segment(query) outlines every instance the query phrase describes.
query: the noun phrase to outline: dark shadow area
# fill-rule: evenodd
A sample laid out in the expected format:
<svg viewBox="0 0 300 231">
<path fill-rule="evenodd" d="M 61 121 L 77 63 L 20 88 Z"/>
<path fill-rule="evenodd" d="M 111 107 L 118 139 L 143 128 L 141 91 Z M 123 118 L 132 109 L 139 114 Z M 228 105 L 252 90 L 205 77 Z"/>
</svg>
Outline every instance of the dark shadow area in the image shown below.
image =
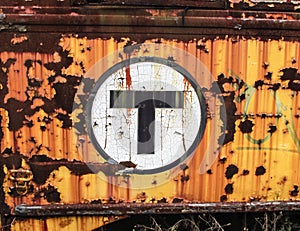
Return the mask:
<svg viewBox="0 0 300 231">
<path fill-rule="evenodd" d="M 140 231 L 155 230 L 160 231 L 171 230 L 182 231 L 191 230 L 189 231 L 198 230 L 222 230 L 226 231 L 239 230 L 259 231 L 270 230 L 288 230 L 293 231 L 300 230 L 300 212 L 291 212 L 284 211 L 280 212 L 272 212 L 250 213 L 227 213 L 201 214 L 167 215 L 163 214 L 149 215 L 134 215 L 126 219 L 123 219 L 93 230 L 94 231 L 115 231 L 119 230 L 126 231 Z"/>
</svg>

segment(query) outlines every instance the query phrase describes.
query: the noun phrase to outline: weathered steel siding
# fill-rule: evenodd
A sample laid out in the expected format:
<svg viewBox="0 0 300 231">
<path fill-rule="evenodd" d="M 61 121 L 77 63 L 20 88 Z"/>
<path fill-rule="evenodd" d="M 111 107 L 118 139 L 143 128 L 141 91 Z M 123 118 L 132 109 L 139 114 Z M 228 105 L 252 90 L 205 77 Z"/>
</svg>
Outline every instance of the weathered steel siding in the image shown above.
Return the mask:
<svg viewBox="0 0 300 231">
<path fill-rule="evenodd" d="M 280 40 L 261 41 L 257 39 L 237 39 L 230 38 L 203 41 L 199 40 L 186 43 L 167 40 L 160 41 L 186 50 L 202 61 L 214 76 L 219 76 L 219 85 L 224 88 L 229 117 L 227 137 L 217 160 L 207 173 L 199 174 L 199 167 L 203 157 L 200 146 L 185 174 L 189 175 L 189 181 L 173 180 L 163 186 L 146 189 L 147 200 L 154 199 L 181 197 L 191 201 L 220 201 L 221 197 L 230 201 L 247 201 L 251 198 L 269 200 L 299 198 L 295 195 L 291 196 L 294 186 L 299 184 L 298 163 L 298 106 L 297 81 L 294 88 L 290 87 L 298 70 L 299 50 L 299 43 Z M 2 67 L 3 75 L 8 81 L 6 86 L 8 91 L 4 98 L 4 104 L 1 111 L 3 138 L 1 142 L 2 151 L 9 149 L 24 160 L 38 157 L 55 161 L 64 159 L 70 161 L 83 159 L 79 151 L 81 144 L 69 121 L 70 112 L 68 108 L 72 98 L 64 98 L 76 88 L 76 78 L 80 78 L 96 61 L 109 54 L 125 43 L 112 40 L 77 38 L 73 36 L 62 36 L 59 45 L 61 51 L 50 54 L 1 52 Z M 128 195 L 126 190 L 110 185 L 93 174 L 72 174 L 69 168 L 62 166 L 43 174 L 44 176 L 35 175 L 37 186 L 41 188 L 53 186 L 61 196 L 57 202 L 72 203 L 79 203 L 96 199 L 113 197 L 117 200 L 135 201 L 140 190 L 131 190 Z M 12 197 L 6 194 L 7 204 L 29 203 L 47 203 L 41 198 L 31 201 L 34 194 L 24 197 Z M 207 131 L 201 143 L 203 145 L 209 141 L 209 131 Z M 237 89 L 237 80 L 244 80 L 244 85 Z M 45 100 L 52 101 L 55 105 L 52 109 L 50 104 L 46 105 Z M 21 165 L 25 168 L 31 169 L 24 161 Z M 8 188 L 10 183 L 7 179 L 4 185 Z M 122 177 L 111 177 L 117 182 Z M 49 85 L 50 77 L 54 77 L 54 81 Z M 246 98 L 238 102 L 239 97 Z M 232 92 L 235 97 L 228 97 Z M 200 45 L 206 49 L 199 49 Z M 272 91 L 277 85 L 278 89 Z M 44 171 L 42 165 L 40 171 Z"/>
<path fill-rule="evenodd" d="M 3 186 L 0 192 L 1 215 L 8 214 L 14 206 L 22 204 L 32 205 L 51 204 L 93 204 L 123 202 L 136 203 L 181 202 L 233 202 L 299 200 L 299 154 L 300 150 L 299 109 L 299 68 L 300 52 L 298 15 L 294 12 L 285 14 L 250 11 L 246 16 L 240 11 L 226 13 L 216 10 L 216 18 L 209 18 L 211 12 L 176 10 L 137 9 L 132 17 L 114 16 L 111 9 L 100 9 L 107 14 L 102 17 L 98 12 L 83 14 L 81 8 L 70 12 L 61 8 L 62 20 L 70 20 L 61 26 L 52 10 L 49 18 L 40 8 L 5 8 L 6 16 L 0 11 L 1 32 L 0 59 L 0 182 Z M 91 145 L 87 134 L 78 134 L 78 129 L 73 126 L 79 118 L 80 110 L 73 111 L 74 97 L 82 81 L 91 88 L 94 82 L 85 75 L 97 61 L 124 47 L 141 41 L 145 43 L 165 44 L 188 52 L 203 63 L 212 75 L 223 93 L 228 121 L 218 121 L 220 127 L 226 122 L 226 136 L 222 148 L 211 166 L 200 168 L 206 148 L 211 141 L 213 130 L 211 116 L 219 118 L 221 114 L 208 115 L 206 129 L 201 142 L 188 166 L 183 166 L 178 175 L 172 176 L 164 185 L 156 184 L 154 180 L 164 179 L 164 174 L 151 175 L 143 183 L 149 186 L 140 190 L 129 188 L 144 180 L 137 175 L 129 176 L 115 176 L 118 166 L 111 166 L 95 155 L 89 155 Z M 10 219 L 12 230 L 33 230 L 56 230 L 93 229 L 113 219 L 100 216 L 79 218 L 72 217 L 52 218 L 44 220 L 29 219 L 24 221 Z M 26 186 L 26 195 L 20 195 L 16 189 L 16 183 L 10 179 L 11 171 L 21 168 L 33 171 L 33 178 Z M 259 20 L 264 20 L 269 30 L 260 29 Z M 170 55 L 167 50 L 161 50 L 161 55 L 167 59 Z M 85 163 L 100 171 L 97 176 Z M 114 61 L 121 61 L 122 57 L 116 56 Z M 17 23 L 25 21 L 26 26 Z M 166 23 L 160 28 L 161 21 Z M 82 25 L 76 25 L 77 19 Z M 87 8 L 89 13 L 94 8 Z M 15 17 L 16 12 L 21 15 Z"/>
</svg>

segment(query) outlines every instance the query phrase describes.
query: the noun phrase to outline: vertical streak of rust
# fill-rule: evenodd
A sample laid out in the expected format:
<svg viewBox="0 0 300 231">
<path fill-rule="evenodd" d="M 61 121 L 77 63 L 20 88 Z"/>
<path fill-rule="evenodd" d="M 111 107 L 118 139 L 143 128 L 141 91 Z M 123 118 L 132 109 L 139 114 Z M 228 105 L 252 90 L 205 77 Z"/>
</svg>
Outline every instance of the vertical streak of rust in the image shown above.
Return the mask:
<svg viewBox="0 0 300 231">
<path fill-rule="evenodd" d="M 112 176 L 107 176 L 107 185 L 108 183 L 107 194 L 108 198 L 112 197 L 113 195 L 113 187 Z"/>
<path fill-rule="evenodd" d="M 112 176 L 113 191 L 114 197 L 116 198 L 120 198 L 119 190 L 118 185 L 118 176 L 114 176 L 116 175 Z"/>
<path fill-rule="evenodd" d="M 179 180 L 178 179 L 174 179 L 175 183 L 175 193 L 176 197 L 179 197 L 180 196 L 179 189 Z"/>
<path fill-rule="evenodd" d="M 47 219 L 43 220 L 43 229 L 41 230 L 45 231 L 48 231 L 47 220 L 45 220 Z"/>
<path fill-rule="evenodd" d="M 185 196 L 185 192 L 186 178 L 186 169 L 183 169 L 182 171 L 181 180 L 181 184 L 180 197 L 184 197 Z"/>
<path fill-rule="evenodd" d="M 81 199 L 82 192 L 80 191 L 82 190 L 80 186 L 81 184 L 81 176 L 77 176 L 78 179 L 77 184 L 77 188 L 76 186 L 77 190 L 75 191 L 78 191 L 78 201 L 81 201 L 82 197 Z"/>
<path fill-rule="evenodd" d="M 130 90 L 132 82 L 130 71 L 130 67 L 128 65 L 126 68 L 126 86 L 127 90 Z"/>
<path fill-rule="evenodd" d="M 129 201 L 130 199 L 130 176 L 126 176 L 126 200 Z"/>
</svg>

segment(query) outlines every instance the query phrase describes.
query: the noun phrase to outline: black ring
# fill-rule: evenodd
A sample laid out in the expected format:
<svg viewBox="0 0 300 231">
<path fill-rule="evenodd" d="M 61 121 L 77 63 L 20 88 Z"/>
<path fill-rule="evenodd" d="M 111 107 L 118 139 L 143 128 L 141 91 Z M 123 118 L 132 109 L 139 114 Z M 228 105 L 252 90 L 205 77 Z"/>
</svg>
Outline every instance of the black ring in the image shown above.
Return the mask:
<svg viewBox="0 0 300 231">
<path fill-rule="evenodd" d="M 93 102 L 95 97 L 98 90 L 107 78 L 120 69 L 128 66 L 132 64 L 146 62 L 151 62 L 161 64 L 172 68 L 184 76 L 190 83 L 194 89 L 197 95 L 200 104 L 201 116 L 200 126 L 196 137 L 192 144 L 186 152 L 179 158 L 171 163 L 164 166 L 158 168 L 141 170 L 142 169 L 134 169 L 131 173 L 142 174 L 153 174 L 165 171 L 170 169 L 178 165 L 188 158 L 194 151 L 196 149 L 202 138 L 205 130 L 206 124 L 206 105 L 205 100 L 200 87 L 196 81 L 189 72 L 179 65 L 172 61 L 163 58 L 157 57 L 140 57 L 136 58 L 131 58 L 118 63 L 113 66 L 106 71 L 98 80 L 92 90 L 90 95 L 88 101 L 86 108 L 87 114 L 86 119 L 86 123 L 89 136 L 94 146 L 99 153 L 105 160 L 109 160 L 114 159 L 105 152 L 97 141 L 92 128 L 91 113 Z"/>
</svg>

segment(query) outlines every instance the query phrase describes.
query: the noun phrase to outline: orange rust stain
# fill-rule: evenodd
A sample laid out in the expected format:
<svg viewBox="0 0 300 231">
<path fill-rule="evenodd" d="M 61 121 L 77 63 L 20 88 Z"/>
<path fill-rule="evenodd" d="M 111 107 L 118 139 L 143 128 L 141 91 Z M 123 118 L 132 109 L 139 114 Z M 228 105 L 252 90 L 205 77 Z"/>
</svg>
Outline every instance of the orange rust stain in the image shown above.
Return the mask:
<svg viewBox="0 0 300 231">
<path fill-rule="evenodd" d="M 183 81 L 184 85 L 184 98 L 187 99 L 185 98 L 190 97 L 190 102 L 193 102 L 193 93 L 192 95 L 190 91 L 191 87 L 192 87 L 190 82 L 184 77 Z"/>
<path fill-rule="evenodd" d="M 300 164 L 298 150 L 290 134 L 295 133 L 295 139 L 300 136 L 300 129 L 292 130 L 292 122 L 295 128 L 299 128 L 300 122 L 299 116 L 300 94 L 292 96 L 292 92 L 285 89 L 280 89 L 275 93 L 270 89 L 271 85 L 280 82 L 281 69 L 293 67 L 299 70 L 300 46 L 298 42 L 248 40 L 241 37 L 236 37 L 223 40 L 219 39 L 204 41 L 208 49 L 208 53 L 196 49 L 198 41 L 191 41 L 187 46 L 183 42 L 160 40 L 165 44 L 170 44 L 180 49 L 186 50 L 200 59 L 215 77 L 223 73 L 228 81 L 222 85 L 225 92 L 234 92 L 234 100 L 259 80 L 267 83 L 253 90 L 253 94 L 246 92 L 242 101 L 235 101 L 237 109 L 236 116 L 238 120 L 232 125 L 235 129 L 234 140 L 222 147 L 217 154 L 217 158 L 206 174 L 199 175 L 199 167 L 204 155 L 203 151 L 211 141 L 213 129 L 209 117 L 203 138 L 189 166 L 188 173 L 182 174 L 185 179 L 189 175 L 188 181 L 181 181 L 181 174 L 172 178 L 164 185 L 153 185 L 149 180 L 149 188 L 144 189 L 148 203 L 152 197 L 155 201 L 166 197 L 168 202 L 175 197 L 182 197 L 189 201 L 220 201 L 221 197 L 227 201 L 248 201 L 252 198 L 266 200 L 279 200 L 300 199 L 299 195 L 289 195 L 295 184 L 300 185 Z M 9 118 L 5 109 L 1 109 L 1 125 L 4 135 L 1 144 L 2 152 L 5 147 L 12 147 L 29 158 L 35 154 L 43 154 L 54 159 L 81 160 L 82 156 L 78 150 L 82 148 L 82 154 L 89 155 L 89 143 L 86 135 L 75 137 L 73 129 L 62 129 L 62 123 L 57 118 L 58 113 L 66 115 L 66 110 L 58 109 L 51 115 L 41 109 L 34 115 L 30 115 L 26 119 L 33 121 L 33 127 L 23 127 L 16 132 L 8 131 Z M 121 199 L 132 203 L 142 191 L 129 189 L 139 178 L 136 174 L 124 181 L 124 176 L 103 177 L 111 180 L 103 180 L 93 173 L 81 177 L 73 175 L 65 166 L 53 171 L 57 177 L 47 179 L 46 184 L 54 185 L 62 195 L 62 203 L 79 203 L 100 199 L 108 200 L 111 196 L 117 201 Z M 16 62 L 10 69 L 8 82 L 9 88 L 8 98 L 12 97 L 24 102 L 26 98 L 27 80 L 25 75 L 43 80 L 41 89 L 37 92 L 32 92 L 33 108 L 41 107 L 44 103 L 34 97 L 36 93 L 51 98 L 57 93 L 46 81 L 51 72 L 38 63 L 34 63 L 28 70 L 23 65 L 26 60 L 38 57 L 45 63 L 54 61 L 53 55 L 26 53 L 19 54 L 2 52 L 0 55 L 1 59 L 16 58 Z M 70 37 L 61 42 L 63 48 L 70 51 L 74 61 L 69 68 L 62 71 L 71 75 L 81 75 L 83 71 L 75 64 L 83 62 L 87 70 L 99 59 L 107 55 L 111 51 L 122 46 L 117 41 L 96 39 L 81 39 Z M 31 196 L 12 199 L 6 192 L 6 202 L 11 205 L 23 203 L 30 204 L 48 204 L 43 198 L 33 201 Z M 239 125 L 245 112 L 253 123 L 253 131 L 247 135 L 241 132 Z M 228 179 L 224 176 L 230 164 L 237 166 L 239 172 Z M 256 140 L 260 140 L 269 135 L 275 125 L 277 130 L 272 134 L 270 139 L 265 141 L 259 146 L 251 142 L 249 136 Z M 256 114 L 277 114 L 282 104 L 286 110 L 280 109 L 284 116 L 280 118 L 271 117 L 261 118 Z M 129 66 L 125 69 L 126 79 L 126 88 L 130 90 L 132 83 Z M 254 174 L 261 165 L 266 169 L 266 173 L 259 175 Z M 249 85 L 238 89 L 238 78 Z M 92 161 L 105 161 L 96 156 L 87 156 Z M 284 18 L 289 16 L 271 14 L 266 17 Z M 184 88 L 187 92 L 191 86 L 185 79 Z M 224 190 L 227 185 L 233 185 L 233 192 Z M 283 186 L 278 184 L 285 175 L 287 180 Z M 62 85 L 66 79 L 60 77 L 55 80 Z M 89 52 L 83 53 L 80 48 L 89 48 Z M 270 80 L 265 77 L 269 72 L 273 74 Z M 282 86 L 288 87 L 288 82 L 282 82 Z M 56 221 L 50 225 L 59 225 L 60 221 Z M 40 125 L 46 126 L 46 130 L 41 130 Z M 35 189 L 43 186 L 34 185 Z M 4 186 L 9 189 L 7 181 Z M 231 76 L 234 81 L 229 82 Z M 48 121 L 42 121 L 46 117 Z M 161 176 L 157 176 L 159 182 Z M 165 58 L 170 54 L 166 53 Z"/>
<path fill-rule="evenodd" d="M 29 39 L 25 36 L 22 36 L 18 37 L 15 35 L 11 40 L 11 44 L 14 45 L 21 43 L 28 40 Z"/>
<path fill-rule="evenodd" d="M 150 13 L 153 16 L 165 16 L 163 17 L 170 16 L 168 17 L 172 16 L 175 17 L 181 14 L 182 14 L 182 10 L 171 10 L 167 11 L 163 10 L 151 9 L 146 9 L 146 12 Z"/>
<path fill-rule="evenodd" d="M 126 71 L 126 86 L 127 90 L 130 90 L 132 84 L 132 80 L 130 71 L 130 67 L 128 66 L 125 71 Z"/>
<path fill-rule="evenodd" d="M 269 19 L 280 19 L 289 20 L 293 20 L 294 18 L 292 16 L 285 14 L 266 14 L 266 17 Z"/>
</svg>

